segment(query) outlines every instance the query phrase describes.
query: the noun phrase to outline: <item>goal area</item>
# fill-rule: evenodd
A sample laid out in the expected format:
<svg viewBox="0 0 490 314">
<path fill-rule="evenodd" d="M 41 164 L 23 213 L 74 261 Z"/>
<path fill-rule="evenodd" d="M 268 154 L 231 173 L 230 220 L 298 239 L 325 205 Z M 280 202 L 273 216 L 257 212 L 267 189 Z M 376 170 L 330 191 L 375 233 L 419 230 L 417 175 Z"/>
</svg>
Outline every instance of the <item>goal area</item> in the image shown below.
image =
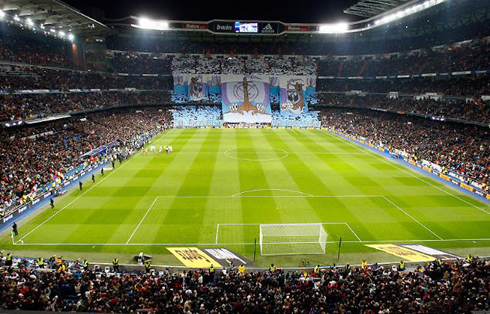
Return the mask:
<svg viewBox="0 0 490 314">
<path fill-rule="evenodd" d="M 325 254 L 325 250 L 327 239 L 327 234 L 322 224 L 320 223 L 312 223 L 308 224 L 260 224 L 260 237 L 259 241 L 261 254 L 262 256 L 283 255 L 323 254 Z"/>
</svg>

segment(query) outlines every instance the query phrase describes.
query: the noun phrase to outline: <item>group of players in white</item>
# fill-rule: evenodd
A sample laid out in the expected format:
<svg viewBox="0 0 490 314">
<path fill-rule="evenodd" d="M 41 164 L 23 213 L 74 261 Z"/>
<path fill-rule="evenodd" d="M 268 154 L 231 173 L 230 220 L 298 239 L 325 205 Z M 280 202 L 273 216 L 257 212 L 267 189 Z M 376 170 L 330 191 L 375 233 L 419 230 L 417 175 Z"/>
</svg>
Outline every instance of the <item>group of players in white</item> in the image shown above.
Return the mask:
<svg viewBox="0 0 490 314">
<path fill-rule="evenodd" d="M 161 155 L 165 149 L 166 154 L 174 152 L 173 151 L 173 146 L 159 146 L 159 149 L 158 151 Z M 147 147 L 146 149 L 145 147 L 144 153 L 147 154 L 149 153 L 147 152 L 155 153 L 157 150 L 156 146 L 152 145 L 149 148 L 149 152 Z"/>
</svg>

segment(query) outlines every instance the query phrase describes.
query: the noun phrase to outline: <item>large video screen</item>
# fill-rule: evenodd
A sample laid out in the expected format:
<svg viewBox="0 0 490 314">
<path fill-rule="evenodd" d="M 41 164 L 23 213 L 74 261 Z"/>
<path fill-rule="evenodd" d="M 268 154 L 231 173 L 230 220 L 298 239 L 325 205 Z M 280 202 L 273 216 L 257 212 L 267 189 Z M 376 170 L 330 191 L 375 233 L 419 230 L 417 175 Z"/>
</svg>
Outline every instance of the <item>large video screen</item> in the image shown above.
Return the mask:
<svg viewBox="0 0 490 314">
<path fill-rule="evenodd" d="M 236 21 L 235 24 L 235 32 L 240 33 L 258 33 L 258 23 L 242 23 L 238 21 Z"/>
</svg>

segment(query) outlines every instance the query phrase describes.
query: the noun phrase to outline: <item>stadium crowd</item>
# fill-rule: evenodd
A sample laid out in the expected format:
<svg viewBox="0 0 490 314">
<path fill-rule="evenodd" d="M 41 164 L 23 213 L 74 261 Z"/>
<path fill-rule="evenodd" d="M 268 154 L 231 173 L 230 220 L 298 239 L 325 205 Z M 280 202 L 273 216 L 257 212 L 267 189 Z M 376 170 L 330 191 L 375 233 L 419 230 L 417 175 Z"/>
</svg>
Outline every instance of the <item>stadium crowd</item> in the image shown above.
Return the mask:
<svg viewBox="0 0 490 314">
<path fill-rule="evenodd" d="M 405 152 L 414 161 L 426 160 L 442 167 L 444 173 L 452 171 L 466 179 L 466 183 L 474 182 L 484 190 L 488 190 L 488 182 L 490 174 L 490 132 L 488 128 L 456 123 L 446 123 L 402 115 L 359 109 L 343 109 L 332 108 L 321 110 L 320 117 L 322 126 L 350 135 L 376 145 L 382 145 L 392 150 L 397 149 Z"/>
<path fill-rule="evenodd" d="M 172 63 L 172 68 L 173 74 L 234 74 L 238 75 L 253 74 L 282 75 L 316 75 L 316 64 L 315 60 L 304 56 L 294 57 L 283 57 L 279 56 L 275 57 L 256 57 L 244 58 L 240 57 L 218 58 L 212 58 L 205 56 L 191 56 L 184 55 L 173 58 Z"/>
<path fill-rule="evenodd" d="M 68 52 L 69 44 L 63 41 L 47 37 L 45 37 L 40 40 L 33 37 L 25 37 L 26 33 L 9 33 L 0 32 L 0 61 L 5 61 L 36 65 L 55 66 L 67 68 L 75 68 L 74 63 L 72 58 L 70 58 Z M 13 30 L 13 28 L 9 28 L 9 32 Z"/>
<path fill-rule="evenodd" d="M 321 61 L 318 66 L 318 74 L 328 76 L 369 76 L 367 77 L 412 74 L 435 73 L 441 73 L 478 70 L 486 70 L 490 68 L 490 41 L 481 41 L 476 44 L 457 47 L 453 46 L 448 46 L 445 50 L 436 51 L 425 49 L 412 54 L 404 53 L 397 55 L 391 55 L 390 58 L 382 58 L 375 60 L 361 60 L 360 57 L 354 57 L 349 60 L 336 60 L 332 58 Z"/>
<path fill-rule="evenodd" d="M 441 78 L 416 78 L 394 79 L 365 79 L 361 80 L 343 79 L 317 79 L 317 91 L 342 92 L 346 92 L 354 90 L 372 93 L 387 93 L 394 92 L 417 95 L 428 93 L 436 93 L 449 96 L 475 97 L 479 98 L 484 95 L 490 95 L 490 75 L 471 75 L 467 76 L 456 76 Z"/>
<path fill-rule="evenodd" d="M 64 176 L 69 171 L 87 161 L 82 155 L 97 147 L 115 141 L 127 141 L 141 134 L 156 130 L 159 124 L 169 123 L 171 118 L 167 111 L 149 111 L 123 110 L 119 109 L 117 113 L 108 111 L 94 114 L 66 119 L 22 128 L 6 129 L 0 133 L 0 208 L 4 210 L 13 206 L 25 203 L 31 200 L 46 184 Z"/>
<path fill-rule="evenodd" d="M 96 72 L 86 72 L 50 69 L 37 67 L 5 66 L 0 68 L 0 90 L 7 91 L 41 89 L 55 89 L 65 91 L 72 89 L 123 89 L 127 88 L 150 89 L 163 89 L 167 90 L 173 88 L 173 83 L 171 77 L 144 77 L 118 76 L 114 74 Z"/>
<path fill-rule="evenodd" d="M 319 103 L 323 105 L 344 107 L 384 109 L 397 112 L 406 112 L 432 116 L 442 118 L 450 118 L 475 122 L 486 123 L 490 123 L 490 105 L 487 101 L 483 101 L 479 99 L 465 100 L 438 100 L 427 98 L 416 99 L 412 97 L 398 98 L 390 98 L 384 95 L 348 96 L 344 94 L 322 93 L 317 94 Z"/>
<path fill-rule="evenodd" d="M 168 270 L 145 273 L 108 273 L 83 267 L 77 262 L 65 268 L 66 262 L 52 257 L 45 266 L 53 270 L 26 268 L 28 261 L 20 261 L 17 267 L 4 267 L 0 273 L 0 308 L 6 310 L 25 310 L 130 313 L 144 312 L 157 313 L 311 313 L 368 314 L 453 313 L 470 313 L 475 310 L 490 310 L 489 287 L 490 262 L 473 257 L 466 261 L 433 261 L 412 271 L 406 271 L 374 265 L 361 268 L 347 266 L 342 267 L 317 268 L 312 271 L 288 271 L 272 268 L 267 271 L 247 271 L 243 268 L 231 266 L 223 270 L 188 270 L 177 274 Z"/>
<path fill-rule="evenodd" d="M 167 91 L 147 91 L 135 92 L 137 91 L 115 92 L 109 91 L 107 92 L 67 93 L 43 94 L 0 95 L 1 106 L 0 107 L 0 122 L 6 121 L 25 120 L 37 119 L 58 114 L 63 114 L 88 110 L 108 108 L 120 106 L 139 106 L 161 104 L 161 105 L 170 103 L 170 93 Z"/>
<path fill-rule="evenodd" d="M 126 73 L 132 73 L 141 74 L 146 73 L 169 74 L 171 73 L 172 58 L 163 56 L 140 53 L 119 52 L 115 52 L 108 59 L 112 68 L 117 72 Z"/>
</svg>

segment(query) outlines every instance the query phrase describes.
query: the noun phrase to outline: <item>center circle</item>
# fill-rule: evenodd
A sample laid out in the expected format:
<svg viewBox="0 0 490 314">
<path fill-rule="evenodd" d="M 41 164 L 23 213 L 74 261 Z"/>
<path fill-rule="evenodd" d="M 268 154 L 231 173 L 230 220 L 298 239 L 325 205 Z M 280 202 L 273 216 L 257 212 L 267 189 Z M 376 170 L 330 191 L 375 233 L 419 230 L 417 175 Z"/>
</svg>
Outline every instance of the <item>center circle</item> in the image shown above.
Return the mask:
<svg viewBox="0 0 490 314">
<path fill-rule="evenodd" d="M 245 146 L 241 147 L 236 147 L 225 150 L 225 155 L 230 158 L 238 160 L 253 161 L 274 161 L 281 160 L 289 156 L 289 153 L 285 150 L 277 148 L 269 147 L 264 147 Z"/>
</svg>

